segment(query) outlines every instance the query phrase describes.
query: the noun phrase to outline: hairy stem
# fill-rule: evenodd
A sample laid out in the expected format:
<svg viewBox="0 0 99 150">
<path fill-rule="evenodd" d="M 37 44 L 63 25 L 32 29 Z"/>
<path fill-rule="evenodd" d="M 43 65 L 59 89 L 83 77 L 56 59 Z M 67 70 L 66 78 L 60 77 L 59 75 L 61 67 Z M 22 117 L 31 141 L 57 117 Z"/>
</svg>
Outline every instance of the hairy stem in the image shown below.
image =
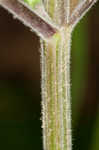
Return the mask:
<svg viewBox="0 0 99 150">
<path fill-rule="evenodd" d="M 51 24 L 47 22 L 31 10 L 30 9 L 26 7 L 17 0 L 0 0 L 0 5 L 6 9 L 13 14 L 15 18 L 17 18 L 23 22 L 26 26 L 30 27 L 31 30 L 36 32 L 38 35 L 44 39 L 51 38 L 49 37 L 53 36 L 53 33 L 54 35 L 57 31 L 56 27 L 55 27 Z"/>
<path fill-rule="evenodd" d="M 71 27 L 62 27 L 59 32 L 54 35 L 47 43 L 44 41 L 41 43 L 42 47 L 41 53 L 42 75 L 42 104 L 43 110 L 42 109 L 43 116 L 42 114 L 43 126 L 43 134 L 44 150 L 70 150 L 72 149 L 71 140 L 71 118 L 70 97 L 70 49 L 71 31 Z"/>
<path fill-rule="evenodd" d="M 41 40 L 41 57 L 42 79 L 42 106 L 43 134 L 44 150 L 72 150 L 71 121 L 71 115 L 70 94 L 70 49 L 71 35 L 72 29 L 80 19 L 85 13 L 97 0 L 86 0 L 82 3 L 76 6 L 77 5 L 72 6 L 71 0 L 36 0 L 0 0 L 0 5 L 7 9 L 28 26 L 40 36 L 44 40 Z M 40 4 L 43 6 L 44 3 L 44 7 L 41 7 Z M 36 6 L 37 2 L 39 5 Z"/>
<path fill-rule="evenodd" d="M 83 3 L 83 1 L 78 5 L 72 14 L 70 18 L 69 24 L 72 24 L 74 27 L 79 21 L 86 13 L 96 2 L 98 0 L 87 0 L 85 1 Z"/>
</svg>

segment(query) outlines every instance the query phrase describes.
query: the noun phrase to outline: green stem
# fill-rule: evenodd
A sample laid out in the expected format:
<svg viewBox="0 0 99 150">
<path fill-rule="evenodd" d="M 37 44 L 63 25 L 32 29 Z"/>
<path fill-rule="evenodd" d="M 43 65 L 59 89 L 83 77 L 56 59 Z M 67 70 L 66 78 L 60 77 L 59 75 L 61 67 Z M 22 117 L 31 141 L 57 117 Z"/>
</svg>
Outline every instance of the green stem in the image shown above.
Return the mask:
<svg viewBox="0 0 99 150">
<path fill-rule="evenodd" d="M 43 110 L 42 110 L 43 130 L 43 134 L 44 150 L 70 150 L 72 149 L 71 142 L 71 118 L 70 97 L 70 49 L 71 31 L 71 27 L 63 27 L 60 31 L 53 36 L 48 42 L 42 41 L 41 46 L 42 44 L 41 54 L 42 74 L 42 104 Z"/>
</svg>

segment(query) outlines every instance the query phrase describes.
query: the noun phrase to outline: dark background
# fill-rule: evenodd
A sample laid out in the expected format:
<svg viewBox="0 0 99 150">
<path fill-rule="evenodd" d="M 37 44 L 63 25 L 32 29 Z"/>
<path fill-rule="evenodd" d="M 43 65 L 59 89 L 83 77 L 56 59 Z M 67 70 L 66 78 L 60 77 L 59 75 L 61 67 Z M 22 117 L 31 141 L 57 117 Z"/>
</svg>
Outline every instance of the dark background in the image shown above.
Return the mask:
<svg viewBox="0 0 99 150">
<path fill-rule="evenodd" d="M 40 71 L 40 49 L 39 38 L 20 22 L 16 20 L 6 11 L 2 8 L 0 8 L 0 150 L 38 150 L 42 150 L 42 144 L 41 117 L 41 110 Z M 99 85 L 99 34 L 99 1 L 91 10 L 80 22 L 75 29 L 73 33 L 72 44 L 71 61 L 71 66 L 72 98 L 72 116 L 73 138 L 73 150 L 99 150 Z"/>
</svg>

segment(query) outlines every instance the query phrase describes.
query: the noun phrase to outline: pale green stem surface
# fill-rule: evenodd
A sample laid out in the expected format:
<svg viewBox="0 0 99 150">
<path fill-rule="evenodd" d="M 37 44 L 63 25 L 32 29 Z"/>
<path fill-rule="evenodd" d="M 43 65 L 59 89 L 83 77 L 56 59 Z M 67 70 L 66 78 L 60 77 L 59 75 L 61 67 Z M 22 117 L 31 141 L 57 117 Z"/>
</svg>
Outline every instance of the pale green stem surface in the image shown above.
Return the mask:
<svg viewBox="0 0 99 150">
<path fill-rule="evenodd" d="M 42 123 L 43 131 L 43 140 L 44 150 L 72 150 L 72 146 L 71 125 L 71 115 L 70 92 L 70 49 L 71 35 L 72 29 L 74 26 L 91 6 L 95 3 L 96 0 L 86 0 L 84 4 L 77 8 L 71 16 L 71 0 L 17 0 L 19 1 L 13 0 L 1 0 L 0 4 L 5 8 L 15 15 L 18 15 L 20 20 L 23 20 L 24 23 L 34 29 L 37 33 L 37 34 L 42 33 L 40 35 L 44 40 L 41 39 L 41 58 L 42 78 L 41 80 L 42 84 L 42 88 L 41 86 L 42 94 L 42 117 L 43 125 Z M 24 6 L 25 5 L 18 2 L 25 1 L 34 11 L 33 15 L 31 9 Z M 57 24 L 57 29 L 54 30 L 54 22 L 56 26 Z M 52 18 L 47 20 L 46 14 L 47 14 L 48 18 Z M 42 4 L 44 4 L 44 10 L 42 9 L 43 5 Z M 39 8 L 40 9 L 39 13 L 37 13 Z M 39 16 L 40 12 L 43 15 Z M 46 23 L 43 19 L 46 19 Z M 42 7 L 38 7 L 41 6 L 42 5 Z"/>
<path fill-rule="evenodd" d="M 71 115 L 70 94 L 70 50 L 71 34 L 72 30 L 70 26 L 65 26 L 64 28 L 64 23 L 68 22 L 69 12 L 69 0 L 43 0 L 45 8 L 47 12 L 54 22 L 60 26 L 60 28 L 59 32 L 54 35 L 49 41 L 44 41 L 41 43 L 42 47 L 41 54 L 42 74 L 42 88 L 41 86 L 42 92 L 42 105 L 43 111 L 42 109 L 43 130 L 43 134 L 44 150 L 70 150 L 72 149 L 71 130 Z"/>
<path fill-rule="evenodd" d="M 71 130 L 71 116 L 70 95 L 70 51 L 71 33 L 72 29 L 71 26 L 66 26 L 68 25 L 62 26 L 56 34 L 47 40 L 41 40 L 41 58 L 42 78 L 41 80 L 42 84 L 42 88 L 41 86 L 42 94 L 42 116 L 43 126 L 42 124 L 43 130 L 43 142 L 44 150 L 70 150 L 72 149 Z M 44 5 L 47 12 L 55 23 L 59 25 L 64 24 L 65 17 L 67 17 L 63 14 L 67 12 L 65 10 L 64 8 L 67 2 L 67 0 L 65 4 L 64 1 L 58 0 L 44 0 Z M 33 0 L 23 0 L 26 2 L 33 8 L 39 1 Z"/>
<path fill-rule="evenodd" d="M 43 140 L 44 150 L 72 150 L 72 145 L 71 126 L 71 114 L 70 93 L 70 49 L 71 35 L 73 24 L 73 23 L 77 22 L 79 16 L 79 19 L 82 14 L 83 14 L 83 11 L 89 7 L 90 2 L 89 0 L 87 4 L 82 7 L 81 12 L 80 11 L 76 11 L 72 17 L 70 17 L 71 12 L 74 6 L 73 6 L 71 10 L 71 0 L 42 0 L 42 2 L 46 11 L 52 20 L 52 22 L 56 24 L 59 27 L 57 32 L 51 37 L 46 40 L 41 40 L 41 58 L 42 78 L 41 80 L 42 84 L 42 88 L 41 86 L 42 94 L 42 117 L 43 125 L 42 123 L 43 131 Z M 23 0 L 26 2 L 34 9 L 35 8 L 42 3 L 41 2 L 40 0 Z"/>
<path fill-rule="evenodd" d="M 43 134 L 44 150 L 71 150 L 72 145 L 71 144 L 71 118 L 70 97 L 70 48 L 71 32 L 71 28 L 69 27 L 62 27 L 64 28 L 60 29 L 59 33 L 55 34 L 48 42 L 42 41 L 41 44 L 42 47 L 41 52 L 41 56 L 42 76 L 42 88 L 41 86 L 42 92 L 42 103 L 43 111 L 42 109 L 43 130 Z"/>
</svg>

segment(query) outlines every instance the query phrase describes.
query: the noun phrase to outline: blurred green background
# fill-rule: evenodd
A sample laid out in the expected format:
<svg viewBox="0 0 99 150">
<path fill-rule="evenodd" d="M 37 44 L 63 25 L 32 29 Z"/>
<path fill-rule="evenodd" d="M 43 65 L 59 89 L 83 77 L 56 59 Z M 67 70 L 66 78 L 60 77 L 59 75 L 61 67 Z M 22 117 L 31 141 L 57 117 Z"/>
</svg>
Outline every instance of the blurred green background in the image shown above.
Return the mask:
<svg viewBox="0 0 99 150">
<path fill-rule="evenodd" d="M 38 150 L 42 150 L 42 141 L 41 118 L 41 106 L 40 73 L 40 49 L 39 38 L 35 34 L 30 32 L 28 28 L 21 24 L 18 20 L 14 20 L 11 15 L 7 13 L 4 9 L 0 8 L 0 150 Z M 99 93 L 98 95 L 99 87 L 99 37 L 98 39 L 99 31 L 99 1 L 91 10 L 80 22 L 75 29 L 73 33 L 72 43 L 71 62 L 71 79 L 72 87 L 71 91 L 72 99 L 72 110 L 73 144 L 73 150 L 99 150 Z"/>
</svg>

